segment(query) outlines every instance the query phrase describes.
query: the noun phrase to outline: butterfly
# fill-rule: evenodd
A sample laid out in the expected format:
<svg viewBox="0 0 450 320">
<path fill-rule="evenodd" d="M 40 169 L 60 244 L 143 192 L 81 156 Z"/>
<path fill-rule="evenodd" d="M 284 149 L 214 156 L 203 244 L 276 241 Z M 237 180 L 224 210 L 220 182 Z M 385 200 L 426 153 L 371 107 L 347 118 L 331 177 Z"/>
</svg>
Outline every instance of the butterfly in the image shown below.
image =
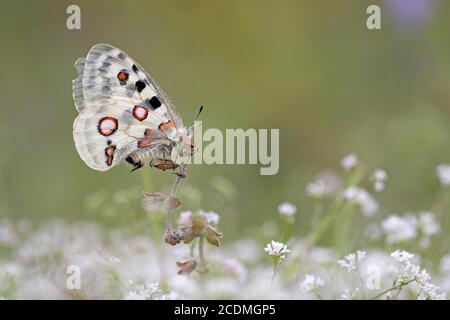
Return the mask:
<svg viewBox="0 0 450 320">
<path fill-rule="evenodd" d="M 194 142 L 192 126 L 185 127 L 175 107 L 159 85 L 146 73 L 142 67 L 123 51 L 109 44 L 96 44 L 89 51 L 86 57 L 79 58 L 74 64 L 79 74 L 72 82 L 74 104 L 79 113 L 73 124 L 73 136 L 76 148 L 82 160 L 90 167 L 96 170 L 105 171 L 117 165 L 125 160 L 133 166 L 132 171 L 139 169 L 147 163 L 160 170 L 175 169 L 183 163 L 197 150 Z"/>
</svg>

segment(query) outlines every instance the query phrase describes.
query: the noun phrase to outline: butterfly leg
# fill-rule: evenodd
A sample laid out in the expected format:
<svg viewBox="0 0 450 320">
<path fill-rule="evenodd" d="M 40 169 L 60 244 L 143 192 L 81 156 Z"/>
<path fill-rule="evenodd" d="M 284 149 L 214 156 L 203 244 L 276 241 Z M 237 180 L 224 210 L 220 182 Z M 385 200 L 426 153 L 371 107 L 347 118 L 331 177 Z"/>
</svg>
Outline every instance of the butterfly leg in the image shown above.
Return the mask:
<svg viewBox="0 0 450 320">
<path fill-rule="evenodd" d="M 178 177 L 183 179 L 186 178 L 186 174 L 184 172 L 178 171 L 180 172 L 174 172 L 172 173 L 178 176 Z"/>
<path fill-rule="evenodd" d="M 142 162 L 138 161 L 134 161 L 132 157 L 128 157 L 127 156 L 126 161 L 129 163 L 133 165 L 133 169 L 130 172 L 130 173 L 142 167 L 143 167 L 143 166 Z"/>
</svg>

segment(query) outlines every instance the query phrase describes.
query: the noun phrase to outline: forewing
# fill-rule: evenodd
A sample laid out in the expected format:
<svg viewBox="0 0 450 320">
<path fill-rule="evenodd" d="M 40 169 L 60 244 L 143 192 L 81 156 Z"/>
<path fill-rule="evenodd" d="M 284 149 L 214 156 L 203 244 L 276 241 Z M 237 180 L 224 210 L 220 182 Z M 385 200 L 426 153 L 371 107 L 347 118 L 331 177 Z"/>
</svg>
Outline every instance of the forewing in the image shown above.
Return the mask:
<svg viewBox="0 0 450 320">
<path fill-rule="evenodd" d="M 104 44 L 96 44 L 89 52 L 86 58 L 81 58 L 76 61 L 75 66 L 78 71 L 78 75 L 73 81 L 73 96 L 76 108 L 80 113 L 73 123 L 73 135 L 76 147 L 82 159 L 91 167 L 98 170 L 107 170 L 141 148 L 153 148 L 164 142 L 164 129 L 183 125 L 170 101 L 155 81 L 150 78 L 141 67 L 122 51 L 110 45 Z"/>
</svg>

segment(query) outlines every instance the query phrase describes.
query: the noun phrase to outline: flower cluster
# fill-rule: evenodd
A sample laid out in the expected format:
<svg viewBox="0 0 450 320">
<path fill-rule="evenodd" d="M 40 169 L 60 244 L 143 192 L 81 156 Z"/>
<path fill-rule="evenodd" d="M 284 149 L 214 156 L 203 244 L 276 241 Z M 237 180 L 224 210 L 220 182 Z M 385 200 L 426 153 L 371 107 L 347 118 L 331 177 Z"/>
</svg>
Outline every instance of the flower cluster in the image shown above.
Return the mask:
<svg viewBox="0 0 450 320">
<path fill-rule="evenodd" d="M 357 252 L 349 254 L 350 255 L 345 256 L 345 258 L 341 260 L 338 260 L 338 265 L 350 272 L 356 269 L 358 265 L 366 256 L 366 252 L 364 251 L 357 251 Z"/>
</svg>

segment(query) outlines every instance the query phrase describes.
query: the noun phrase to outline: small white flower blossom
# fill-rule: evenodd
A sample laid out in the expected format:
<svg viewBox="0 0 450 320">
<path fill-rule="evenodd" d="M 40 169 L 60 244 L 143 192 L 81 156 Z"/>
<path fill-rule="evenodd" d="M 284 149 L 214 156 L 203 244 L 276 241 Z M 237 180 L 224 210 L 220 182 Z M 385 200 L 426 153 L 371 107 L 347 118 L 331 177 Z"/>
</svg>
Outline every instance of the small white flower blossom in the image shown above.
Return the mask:
<svg viewBox="0 0 450 320">
<path fill-rule="evenodd" d="M 411 215 L 400 216 L 395 214 L 393 214 L 381 222 L 381 227 L 383 231 L 386 235 L 386 241 L 389 243 L 394 243 L 414 239 L 417 235 L 417 221 L 415 217 Z"/>
<path fill-rule="evenodd" d="M 347 171 L 348 171 L 352 169 L 358 165 L 358 159 L 356 155 L 352 153 L 347 155 L 341 160 L 341 166 Z"/>
<path fill-rule="evenodd" d="M 435 216 L 432 212 L 423 212 L 419 214 L 418 222 L 418 226 L 422 232 L 425 236 L 432 236 L 440 232 L 440 226 L 438 222 L 436 221 Z"/>
<path fill-rule="evenodd" d="M 284 202 L 278 206 L 278 211 L 280 215 L 285 216 L 292 216 L 296 213 L 297 209 L 298 208 L 294 205 L 288 202 Z"/>
<path fill-rule="evenodd" d="M 200 216 L 201 216 L 206 219 L 207 223 L 213 225 L 218 225 L 220 220 L 220 217 L 218 213 L 211 211 L 207 212 L 203 211 L 200 211 Z"/>
<path fill-rule="evenodd" d="M 441 272 L 446 273 L 450 273 L 450 255 L 445 255 L 441 260 L 440 264 L 440 268 Z"/>
<path fill-rule="evenodd" d="M 345 269 L 349 272 L 356 270 L 357 264 L 361 262 L 366 256 L 366 252 L 364 251 L 359 251 L 359 249 L 356 253 L 352 253 L 348 255 L 343 259 L 342 260 L 338 260 L 338 265 Z"/>
<path fill-rule="evenodd" d="M 359 288 L 357 286 L 354 291 L 351 291 L 347 289 L 344 292 L 341 296 L 341 300 L 353 300 L 359 292 Z"/>
<path fill-rule="evenodd" d="M 372 176 L 374 189 L 376 192 L 380 192 L 385 189 L 385 184 L 387 180 L 388 176 L 385 170 L 381 169 L 376 169 L 378 170 L 375 170 Z"/>
<path fill-rule="evenodd" d="M 300 282 L 299 287 L 300 285 L 300 289 L 304 292 L 312 292 L 319 288 L 324 286 L 324 280 L 320 277 L 308 274 L 306 274 L 304 280 Z"/>
<path fill-rule="evenodd" d="M 448 164 L 441 164 L 436 168 L 436 172 L 441 184 L 446 187 L 450 185 L 450 165 Z"/>
<path fill-rule="evenodd" d="M 390 254 L 393 259 L 401 263 L 411 260 L 414 256 L 414 255 L 406 251 L 404 251 L 396 250 Z"/>
<path fill-rule="evenodd" d="M 180 225 L 189 225 L 191 223 L 192 215 L 193 215 L 191 211 L 184 211 L 180 212 L 178 221 L 176 222 Z"/>
<path fill-rule="evenodd" d="M 309 183 L 306 188 L 306 195 L 313 198 L 321 198 L 328 194 L 330 192 L 329 187 L 323 180 L 320 179 Z"/>
<path fill-rule="evenodd" d="M 113 263 L 120 263 L 121 260 L 119 258 L 112 256 L 110 258 L 109 256 L 109 261 Z"/>
<path fill-rule="evenodd" d="M 344 198 L 350 201 L 358 204 L 361 208 L 363 214 L 368 217 L 372 217 L 377 213 L 379 209 L 379 205 L 377 201 L 364 189 L 357 187 L 352 186 L 347 188 L 344 192 Z"/>
<path fill-rule="evenodd" d="M 272 240 L 271 243 L 267 244 L 264 250 L 267 254 L 275 258 L 279 258 L 280 263 L 284 259 L 286 254 L 290 252 L 289 248 L 288 250 L 286 244 Z"/>
<path fill-rule="evenodd" d="M 131 287 L 130 291 L 126 294 L 125 299 L 126 300 L 147 300 L 158 299 L 158 295 L 162 295 L 161 290 L 159 286 L 159 283 L 141 284 L 134 284 L 133 281 L 130 281 Z"/>
</svg>

